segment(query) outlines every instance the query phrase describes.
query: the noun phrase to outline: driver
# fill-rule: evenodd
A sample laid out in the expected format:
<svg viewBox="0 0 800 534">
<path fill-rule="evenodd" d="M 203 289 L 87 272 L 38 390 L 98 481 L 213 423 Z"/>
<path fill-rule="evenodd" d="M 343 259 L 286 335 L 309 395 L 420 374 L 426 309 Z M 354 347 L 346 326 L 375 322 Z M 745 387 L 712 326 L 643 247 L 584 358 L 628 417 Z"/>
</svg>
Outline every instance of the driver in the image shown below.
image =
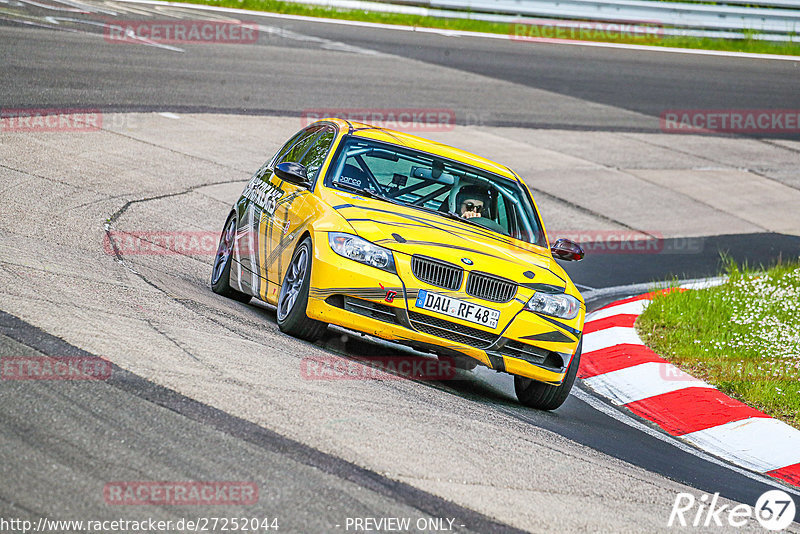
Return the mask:
<svg viewBox="0 0 800 534">
<path fill-rule="evenodd" d="M 484 217 L 488 217 L 489 192 L 486 187 L 475 185 L 469 185 L 461 188 L 457 195 L 456 200 L 457 208 L 461 217 L 465 218 Z"/>
</svg>

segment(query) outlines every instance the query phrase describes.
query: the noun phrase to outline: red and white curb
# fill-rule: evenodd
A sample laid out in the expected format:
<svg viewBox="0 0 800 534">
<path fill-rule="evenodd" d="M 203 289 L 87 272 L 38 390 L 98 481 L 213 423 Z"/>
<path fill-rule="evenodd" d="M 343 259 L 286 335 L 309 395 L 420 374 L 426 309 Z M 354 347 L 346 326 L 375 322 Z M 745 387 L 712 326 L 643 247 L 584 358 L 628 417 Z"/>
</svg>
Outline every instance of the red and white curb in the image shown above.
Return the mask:
<svg viewBox="0 0 800 534">
<path fill-rule="evenodd" d="M 800 431 L 723 394 L 712 386 L 683 372 L 646 347 L 634 329 L 634 322 L 652 300 L 654 293 L 649 293 L 617 301 L 587 315 L 583 339 L 583 351 L 578 376 L 584 384 L 613 403 L 627 408 L 637 415 L 656 424 L 665 431 L 705 451 L 741 467 L 779 479 L 791 485 L 800 487 Z"/>
</svg>

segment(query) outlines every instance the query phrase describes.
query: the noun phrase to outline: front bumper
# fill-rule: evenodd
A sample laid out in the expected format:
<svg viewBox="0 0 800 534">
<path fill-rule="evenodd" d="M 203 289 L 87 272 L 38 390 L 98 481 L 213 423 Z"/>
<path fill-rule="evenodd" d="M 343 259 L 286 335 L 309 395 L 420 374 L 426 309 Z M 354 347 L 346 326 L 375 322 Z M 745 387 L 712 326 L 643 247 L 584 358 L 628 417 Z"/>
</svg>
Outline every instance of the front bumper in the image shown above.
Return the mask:
<svg viewBox="0 0 800 534">
<path fill-rule="evenodd" d="M 409 259 L 400 254 L 394 254 L 399 276 L 339 256 L 327 246 L 327 233 L 321 232 L 315 235 L 315 251 L 307 315 L 312 318 L 410 346 L 419 350 L 452 355 L 467 355 L 489 368 L 552 384 L 561 384 L 579 342 L 584 316 L 584 308 L 575 320 L 562 322 L 521 310 L 528 295 L 522 292 L 516 299 L 523 304 L 512 303 L 516 308 L 506 310 L 504 319 L 494 332 L 455 318 L 416 308 L 414 304 L 419 289 L 442 290 L 418 281 L 410 272 Z"/>
</svg>

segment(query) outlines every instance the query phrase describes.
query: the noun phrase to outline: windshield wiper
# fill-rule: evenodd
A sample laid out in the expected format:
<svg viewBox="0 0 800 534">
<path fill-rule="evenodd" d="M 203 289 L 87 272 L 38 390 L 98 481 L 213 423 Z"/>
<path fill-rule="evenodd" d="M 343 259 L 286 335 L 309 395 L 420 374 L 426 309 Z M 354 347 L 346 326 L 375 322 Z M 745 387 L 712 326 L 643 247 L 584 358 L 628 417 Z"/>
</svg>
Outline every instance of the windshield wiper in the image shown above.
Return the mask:
<svg viewBox="0 0 800 534">
<path fill-rule="evenodd" d="M 374 192 L 368 189 L 356 187 L 345 183 L 334 182 L 334 185 L 339 188 L 349 192 L 361 195 L 372 199 L 376 199 L 398 205 L 405 205 L 405 204 Z"/>
</svg>

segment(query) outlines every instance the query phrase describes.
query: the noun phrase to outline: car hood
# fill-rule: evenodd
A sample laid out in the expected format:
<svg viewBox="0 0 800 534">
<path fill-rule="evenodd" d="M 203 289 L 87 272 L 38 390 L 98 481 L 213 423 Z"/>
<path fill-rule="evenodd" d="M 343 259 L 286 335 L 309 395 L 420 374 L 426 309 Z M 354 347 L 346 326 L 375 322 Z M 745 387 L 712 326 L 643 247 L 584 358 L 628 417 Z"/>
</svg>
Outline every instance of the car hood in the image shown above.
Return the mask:
<svg viewBox="0 0 800 534">
<path fill-rule="evenodd" d="M 567 284 L 567 276 L 561 267 L 557 265 L 547 249 L 510 238 L 470 223 L 447 218 L 420 210 L 373 199 L 337 192 L 331 204 L 348 222 L 360 237 L 400 253 L 423 255 L 463 266 L 469 270 L 483 271 L 505 277 L 521 284 L 539 287 L 543 284 L 564 289 Z"/>
</svg>

